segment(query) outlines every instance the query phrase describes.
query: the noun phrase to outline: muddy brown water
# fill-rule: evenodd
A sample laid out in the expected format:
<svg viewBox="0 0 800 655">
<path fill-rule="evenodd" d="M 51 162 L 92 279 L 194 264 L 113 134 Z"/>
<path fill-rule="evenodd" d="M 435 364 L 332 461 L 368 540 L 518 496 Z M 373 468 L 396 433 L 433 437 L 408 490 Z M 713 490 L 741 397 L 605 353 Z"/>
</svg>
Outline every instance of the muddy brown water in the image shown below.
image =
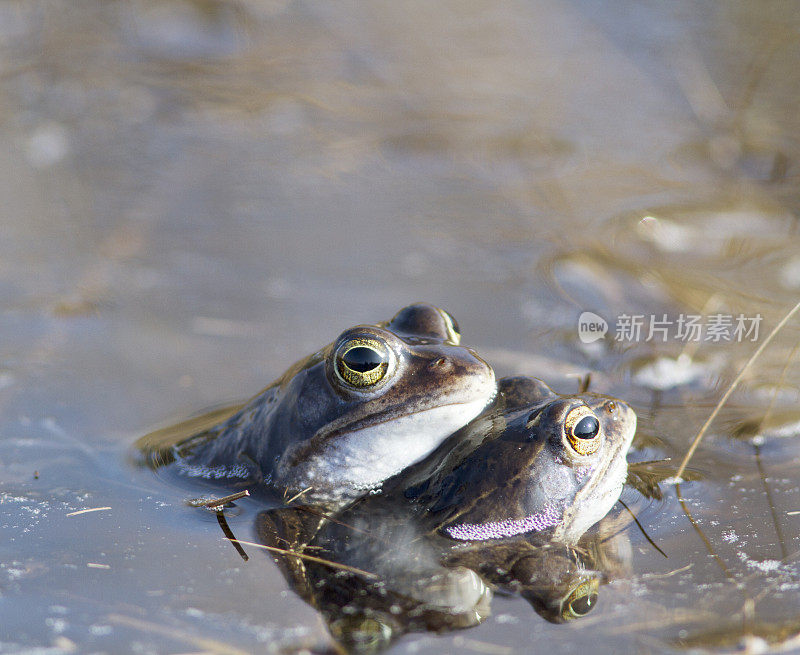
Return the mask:
<svg viewBox="0 0 800 655">
<path fill-rule="evenodd" d="M 723 391 L 765 335 L 800 297 L 800 111 L 800 17 L 793 3 L 773 2 L 382 2 L 363 4 L 282 1 L 9 2 L 0 5 L 0 503 L 0 653 L 325 652 L 333 647 L 315 612 L 292 593 L 270 559 L 254 549 L 245 563 L 223 537 L 214 516 L 183 503 L 204 490 L 174 483 L 130 465 L 131 446 L 138 435 L 204 409 L 247 397 L 347 326 L 388 318 L 401 305 L 420 299 L 441 305 L 458 317 L 466 342 L 480 350 L 499 372 L 541 376 L 559 391 L 572 391 L 578 376 L 592 370 L 594 389 L 630 400 L 641 418 L 634 460 L 680 458 Z M 598 607 L 584 619 L 560 626 L 544 622 L 519 598 L 495 598 L 491 617 L 478 627 L 442 635 L 408 634 L 391 652 L 550 652 L 654 652 L 796 648 L 800 602 L 800 410 L 799 321 L 792 323 L 769 347 L 712 426 L 691 463 L 696 481 L 661 485 L 662 499 L 646 499 L 630 488 L 623 495 L 666 558 L 631 527 L 629 569 L 601 589 Z M 762 316 L 757 341 L 645 339 L 650 318 Z M 592 310 L 611 324 L 606 338 L 586 346 L 578 339 L 578 316 Z M 259 503 L 244 499 L 227 518 L 237 537 L 249 539 Z M 616 339 L 623 315 L 647 318 L 640 340 Z"/>
</svg>

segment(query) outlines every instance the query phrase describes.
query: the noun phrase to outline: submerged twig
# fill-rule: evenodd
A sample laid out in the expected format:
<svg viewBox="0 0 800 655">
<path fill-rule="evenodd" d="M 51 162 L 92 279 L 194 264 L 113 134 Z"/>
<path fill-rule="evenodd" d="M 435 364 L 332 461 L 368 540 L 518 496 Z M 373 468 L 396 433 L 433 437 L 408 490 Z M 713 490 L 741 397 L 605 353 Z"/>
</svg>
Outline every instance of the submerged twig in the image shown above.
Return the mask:
<svg viewBox="0 0 800 655">
<path fill-rule="evenodd" d="M 223 511 L 216 512 L 217 521 L 225 536 L 231 543 L 244 562 L 249 561 L 249 557 L 244 550 L 236 538 L 229 525 L 228 524 Z"/>
<path fill-rule="evenodd" d="M 734 577 L 722 558 L 716 552 L 713 546 L 689 510 L 682 495 L 679 482 L 676 486 L 676 497 L 684 512 L 693 527 L 704 543 L 709 553 L 714 559 L 720 567 L 728 580 L 734 581 Z"/>
<path fill-rule="evenodd" d="M 760 453 L 760 443 L 758 438 L 753 438 L 752 442 L 757 466 L 763 487 L 765 491 L 773 523 L 780 547 L 782 557 L 785 561 L 788 556 L 784 535 L 781 527 L 776 508 L 767 479 Z M 755 437 L 760 437 L 764 432 L 764 428 L 775 406 L 779 390 L 782 386 L 789 368 L 793 361 L 800 347 L 800 341 L 796 342 L 785 363 L 767 409 L 759 424 Z"/>
<path fill-rule="evenodd" d="M 644 536 L 649 543 L 661 554 L 666 558 L 668 558 L 667 554 L 657 545 L 645 530 L 632 510 L 620 499 L 618 501 L 629 513 L 633 519 L 633 520 Z"/>
<path fill-rule="evenodd" d="M 713 421 L 754 362 L 761 354 L 774 337 L 800 309 L 800 302 L 798 302 L 784 317 L 775 327 L 760 345 L 739 372 L 719 401 L 691 444 L 688 450 L 676 472 L 675 477 L 680 478 L 703 437 Z"/>
<path fill-rule="evenodd" d="M 755 458 L 759 473 L 766 496 L 775 531 L 778 538 L 782 559 L 785 559 L 788 555 L 784 536 L 777 513 L 777 509 L 768 483 L 761 456 L 759 444 L 753 443 Z"/>
<path fill-rule="evenodd" d="M 330 567 L 339 569 L 358 574 L 371 579 L 379 579 L 378 575 L 358 568 L 342 564 L 329 560 L 285 549 L 247 541 L 235 539 L 234 541 L 240 544 L 252 546 L 281 554 L 295 557 L 319 563 Z"/>
</svg>

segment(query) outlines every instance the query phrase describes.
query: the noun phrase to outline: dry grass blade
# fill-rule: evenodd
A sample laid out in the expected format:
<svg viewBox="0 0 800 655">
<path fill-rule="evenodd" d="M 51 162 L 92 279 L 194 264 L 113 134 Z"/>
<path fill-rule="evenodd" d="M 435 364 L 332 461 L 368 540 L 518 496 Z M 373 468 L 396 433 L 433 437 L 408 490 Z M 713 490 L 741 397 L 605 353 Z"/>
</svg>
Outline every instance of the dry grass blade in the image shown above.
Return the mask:
<svg viewBox="0 0 800 655">
<path fill-rule="evenodd" d="M 281 554 L 295 557 L 319 563 L 334 568 L 358 574 L 371 579 L 379 579 L 379 575 L 360 569 L 303 553 L 298 553 L 294 551 L 252 542 L 235 539 L 235 542 L 241 544 L 263 549 Z"/>
<path fill-rule="evenodd" d="M 751 366 L 761 354 L 774 337 L 800 309 L 800 302 L 798 302 L 784 317 L 775 327 L 760 345 L 742 368 L 717 404 L 709 417 L 703 425 L 690 446 L 675 474 L 675 478 L 680 478 L 703 437 L 718 414 Z"/>
<path fill-rule="evenodd" d="M 165 637 L 186 642 L 215 655 L 248 655 L 248 652 L 236 647 L 214 639 L 200 637 L 180 629 L 158 624 L 128 616 L 116 614 L 112 614 L 107 617 L 109 622 Z"/>
<path fill-rule="evenodd" d="M 513 655 L 514 649 L 504 646 L 487 642 L 469 639 L 459 635 L 453 638 L 453 645 L 460 649 L 464 649 L 480 653 L 484 653 L 488 655 Z"/>
<path fill-rule="evenodd" d="M 100 511 L 104 511 L 113 509 L 109 506 L 105 506 L 103 507 L 89 508 L 68 513 L 64 516 L 70 517 Z"/>
<path fill-rule="evenodd" d="M 373 533 L 368 530 L 359 528 L 354 525 L 341 521 L 330 514 L 310 506 L 297 506 L 297 510 L 309 513 L 313 515 L 318 516 L 338 525 L 345 527 L 359 533 L 370 536 L 374 536 Z"/>
<path fill-rule="evenodd" d="M 313 486 L 310 486 L 297 493 L 288 500 L 284 501 L 287 505 L 291 505 L 295 501 L 309 491 L 313 490 Z"/>
</svg>

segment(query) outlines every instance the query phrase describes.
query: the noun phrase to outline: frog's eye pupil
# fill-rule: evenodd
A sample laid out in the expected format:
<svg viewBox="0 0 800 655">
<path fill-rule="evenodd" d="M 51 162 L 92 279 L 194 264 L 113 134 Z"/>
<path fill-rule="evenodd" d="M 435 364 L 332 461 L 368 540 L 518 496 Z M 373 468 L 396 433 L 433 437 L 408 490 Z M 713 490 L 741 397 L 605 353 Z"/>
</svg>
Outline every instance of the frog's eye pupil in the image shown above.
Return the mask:
<svg viewBox="0 0 800 655">
<path fill-rule="evenodd" d="M 601 447 L 602 439 L 600 438 L 601 428 L 600 422 L 590 409 L 584 405 L 572 409 L 566 416 L 564 428 L 565 437 L 574 451 L 583 456 L 593 454 Z"/>
<path fill-rule="evenodd" d="M 570 603 L 569 608 L 574 615 L 579 616 L 584 616 L 592 610 L 596 604 L 598 596 L 596 593 L 591 593 L 577 598 Z"/>
<path fill-rule="evenodd" d="M 575 426 L 572 433 L 579 439 L 593 439 L 599 433 L 599 421 L 593 416 L 586 416 L 579 421 Z"/>
<path fill-rule="evenodd" d="M 389 369 L 390 351 L 382 344 L 373 340 L 354 340 L 340 350 L 336 357 L 335 365 L 340 378 L 353 387 L 361 388 L 373 386 L 385 377 Z"/>
<path fill-rule="evenodd" d="M 350 349 L 344 354 L 342 358 L 345 365 L 354 371 L 361 373 L 366 373 L 374 370 L 378 368 L 387 361 L 386 356 L 369 347 L 359 346 Z"/>
</svg>

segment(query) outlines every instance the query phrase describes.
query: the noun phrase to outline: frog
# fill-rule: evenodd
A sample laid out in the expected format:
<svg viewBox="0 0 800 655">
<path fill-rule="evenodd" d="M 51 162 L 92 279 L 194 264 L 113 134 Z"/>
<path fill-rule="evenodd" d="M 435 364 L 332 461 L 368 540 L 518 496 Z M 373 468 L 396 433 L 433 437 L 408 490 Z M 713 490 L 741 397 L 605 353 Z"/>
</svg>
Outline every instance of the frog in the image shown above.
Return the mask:
<svg viewBox="0 0 800 655">
<path fill-rule="evenodd" d="M 182 475 L 238 487 L 243 486 L 268 489 L 287 498 L 303 493 L 303 500 L 332 507 L 344 504 L 378 487 L 384 480 L 426 456 L 446 438 L 479 414 L 497 393 L 493 368 L 472 349 L 462 345 L 459 325 L 450 313 L 430 304 L 418 303 L 402 308 L 390 321 L 347 328 L 331 343 L 293 365 L 273 383 L 243 405 L 188 421 L 189 434 L 180 426 L 145 437 L 137 443 L 146 463 L 154 468 L 168 464 L 176 467 Z"/>
<path fill-rule="evenodd" d="M 558 623 L 582 617 L 595 607 L 602 574 L 589 570 L 579 555 L 588 549 L 577 547 L 593 525 L 605 517 L 619 498 L 626 477 L 628 452 L 636 430 L 636 414 L 625 402 L 593 392 L 560 396 L 537 378 L 521 376 L 500 379 L 496 398 L 478 417 L 449 437 L 427 457 L 382 483 L 379 494 L 367 495 L 330 514 L 302 505 L 263 512 L 257 521 L 256 534 L 260 542 L 298 555 L 274 555 L 291 587 L 324 615 L 335 635 L 348 640 L 365 638 L 369 644 L 385 647 L 395 635 L 412 630 L 441 630 L 474 626 L 486 617 L 493 589 L 522 595 L 545 620 Z M 307 553 L 334 565 L 302 560 Z"/>
<path fill-rule="evenodd" d="M 496 401 L 471 423 L 458 431 L 427 458 L 386 482 L 383 489 L 385 497 L 402 496 L 413 511 L 425 517 L 439 535 L 458 541 L 485 541 L 532 533 L 563 544 L 574 543 L 586 530 L 606 515 L 619 498 L 628 473 L 627 454 L 636 431 L 636 414 L 625 401 L 592 392 L 558 395 L 539 379 L 523 376 L 501 379 Z"/>
</svg>

